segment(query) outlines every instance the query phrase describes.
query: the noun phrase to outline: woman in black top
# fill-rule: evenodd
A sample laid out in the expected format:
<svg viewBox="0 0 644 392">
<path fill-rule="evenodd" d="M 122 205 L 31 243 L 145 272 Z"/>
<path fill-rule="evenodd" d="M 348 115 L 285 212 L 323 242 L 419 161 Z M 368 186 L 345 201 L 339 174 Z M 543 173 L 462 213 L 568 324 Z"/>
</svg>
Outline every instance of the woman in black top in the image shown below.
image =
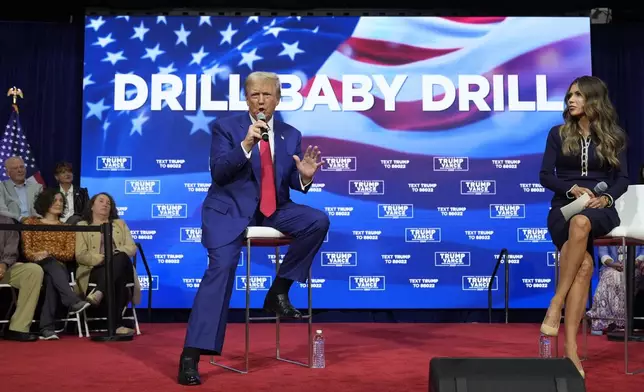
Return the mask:
<svg viewBox="0 0 644 392">
<path fill-rule="evenodd" d="M 565 97 L 564 124 L 552 128 L 548 136 L 540 173 L 540 182 L 546 188 L 554 192 L 548 217 L 548 228 L 553 242 L 560 252 L 560 275 L 558 285 L 540 329 L 543 334 L 557 337 L 563 304 L 566 308 L 565 319 L 566 356 L 571 359 L 584 378 L 585 374 L 578 356 L 576 339 L 579 325 L 584 314 L 593 270 L 593 240 L 607 234 L 621 223 L 613 203 L 627 190 L 629 183 L 626 158 L 626 135 L 617 123 L 616 113 L 609 99 L 607 87 L 599 78 L 584 75 L 572 82 Z M 588 193 L 590 199 L 582 211 L 566 221 L 559 208 Z M 598 194 L 594 194 L 595 185 L 604 181 L 609 188 Z"/>
</svg>

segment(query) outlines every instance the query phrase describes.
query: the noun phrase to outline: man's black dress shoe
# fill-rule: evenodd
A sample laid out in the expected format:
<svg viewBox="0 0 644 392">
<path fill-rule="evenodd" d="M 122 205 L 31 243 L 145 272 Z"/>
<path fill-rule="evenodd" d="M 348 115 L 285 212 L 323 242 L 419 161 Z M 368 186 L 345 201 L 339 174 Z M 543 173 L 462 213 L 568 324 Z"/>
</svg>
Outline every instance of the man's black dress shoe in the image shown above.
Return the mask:
<svg viewBox="0 0 644 392">
<path fill-rule="evenodd" d="M 4 338 L 5 340 L 25 342 L 31 342 L 36 341 L 38 340 L 38 336 L 34 334 L 22 332 L 19 332 L 7 329 L 4 334 Z"/>
<path fill-rule="evenodd" d="M 180 359 L 180 363 L 178 377 L 178 383 L 182 385 L 191 386 L 200 385 L 201 381 L 200 376 L 198 370 L 198 359 L 187 357 L 182 355 Z"/>
<path fill-rule="evenodd" d="M 287 294 L 273 294 L 269 293 L 266 297 L 263 307 L 265 311 L 273 312 L 277 314 L 281 317 L 290 318 L 301 318 L 302 314 L 295 308 L 294 308 L 289 299 Z"/>
</svg>

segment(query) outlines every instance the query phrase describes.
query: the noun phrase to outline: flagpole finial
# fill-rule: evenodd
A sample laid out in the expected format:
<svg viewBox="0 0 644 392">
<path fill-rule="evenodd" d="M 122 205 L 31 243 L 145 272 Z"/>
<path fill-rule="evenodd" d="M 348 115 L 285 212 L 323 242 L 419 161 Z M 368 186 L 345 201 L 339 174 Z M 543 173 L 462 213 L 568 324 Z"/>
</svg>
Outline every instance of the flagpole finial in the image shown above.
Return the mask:
<svg viewBox="0 0 644 392">
<path fill-rule="evenodd" d="M 8 90 L 7 95 L 8 96 L 12 97 L 12 105 L 16 105 L 17 103 L 17 97 L 24 98 L 23 93 L 20 89 L 14 86 Z"/>
</svg>

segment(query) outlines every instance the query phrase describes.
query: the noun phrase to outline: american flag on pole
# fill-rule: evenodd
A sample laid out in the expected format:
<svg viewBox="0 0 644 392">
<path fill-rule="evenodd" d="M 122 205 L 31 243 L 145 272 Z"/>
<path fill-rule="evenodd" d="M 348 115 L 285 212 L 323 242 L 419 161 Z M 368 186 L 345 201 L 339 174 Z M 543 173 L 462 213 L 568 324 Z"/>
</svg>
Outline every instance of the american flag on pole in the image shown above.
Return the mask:
<svg viewBox="0 0 644 392">
<path fill-rule="evenodd" d="M 18 106 L 14 104 L 3 134 L 0 140 L 0 163 L 2 163 L 1 180 L 4 181 L 9 179 L 4 164 L 6 160 L 13 156 L 18 156 L 22 158 L 25 164 L 26 170 L 26 178 L 28 182 L 34 181 L 39 183 L 45 185 L 31 148 L 20 124 L 19 111 Z"/>
</svg>

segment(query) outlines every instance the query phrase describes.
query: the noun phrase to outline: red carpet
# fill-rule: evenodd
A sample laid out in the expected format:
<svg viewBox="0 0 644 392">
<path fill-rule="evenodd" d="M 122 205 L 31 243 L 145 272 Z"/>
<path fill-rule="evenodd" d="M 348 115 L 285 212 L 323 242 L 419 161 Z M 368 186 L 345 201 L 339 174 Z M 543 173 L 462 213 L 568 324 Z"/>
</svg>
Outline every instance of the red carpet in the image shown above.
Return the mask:
<svg viewBox="0 0 644 392">
<path fill-rule="evenodd" d="M 184 335 L 185 324 L 141 324 L 143 334 L 131 342 L 99 343 L 66 335 L 59 341 L 24 343 L 0 341 L 0 386 L 3 391 L 90 391 L 94 392 L 207 390 L 212 391 L 266 391 L 333 391 L 369 392 L 382 391 L 428 391 L 428 361 L 435 356 L 485 357 L 536 357 L 538 342 L 538 326 L 521 324 L 315 324 L 323 330 L 326 337 L 327 369 L 309 369 L 271 359 L 275 338 L 274 326 L 269 324 L 251 324 L 251 374 L 241 375 L 210 365 L 206 357 L 199 363 L 204 385 L 190 388 L 177 386 L 176 382 L 177 366 Z M 623 343 L 608 342 L 604 337 L 588 336 L 590 359 L 584 362 L 587 392 L 621 392 L 641 390 L 644 374 L 627 376 L 624 372 Z M 283 324 L 282 355 L 298 360 L 306 360 L 306 326 Z M 243 356 L 243 324 L 233 324 L 228 327 L 226 356 Z M 644 351 L 641 343 L 628 344 L 631 354 L 630 370 L 644 368 Z M 241 361 L 225 356 L 226 364 L 241 366 Z M 579 338 L 580 349 L 583 341 Z"/>
</svg>

